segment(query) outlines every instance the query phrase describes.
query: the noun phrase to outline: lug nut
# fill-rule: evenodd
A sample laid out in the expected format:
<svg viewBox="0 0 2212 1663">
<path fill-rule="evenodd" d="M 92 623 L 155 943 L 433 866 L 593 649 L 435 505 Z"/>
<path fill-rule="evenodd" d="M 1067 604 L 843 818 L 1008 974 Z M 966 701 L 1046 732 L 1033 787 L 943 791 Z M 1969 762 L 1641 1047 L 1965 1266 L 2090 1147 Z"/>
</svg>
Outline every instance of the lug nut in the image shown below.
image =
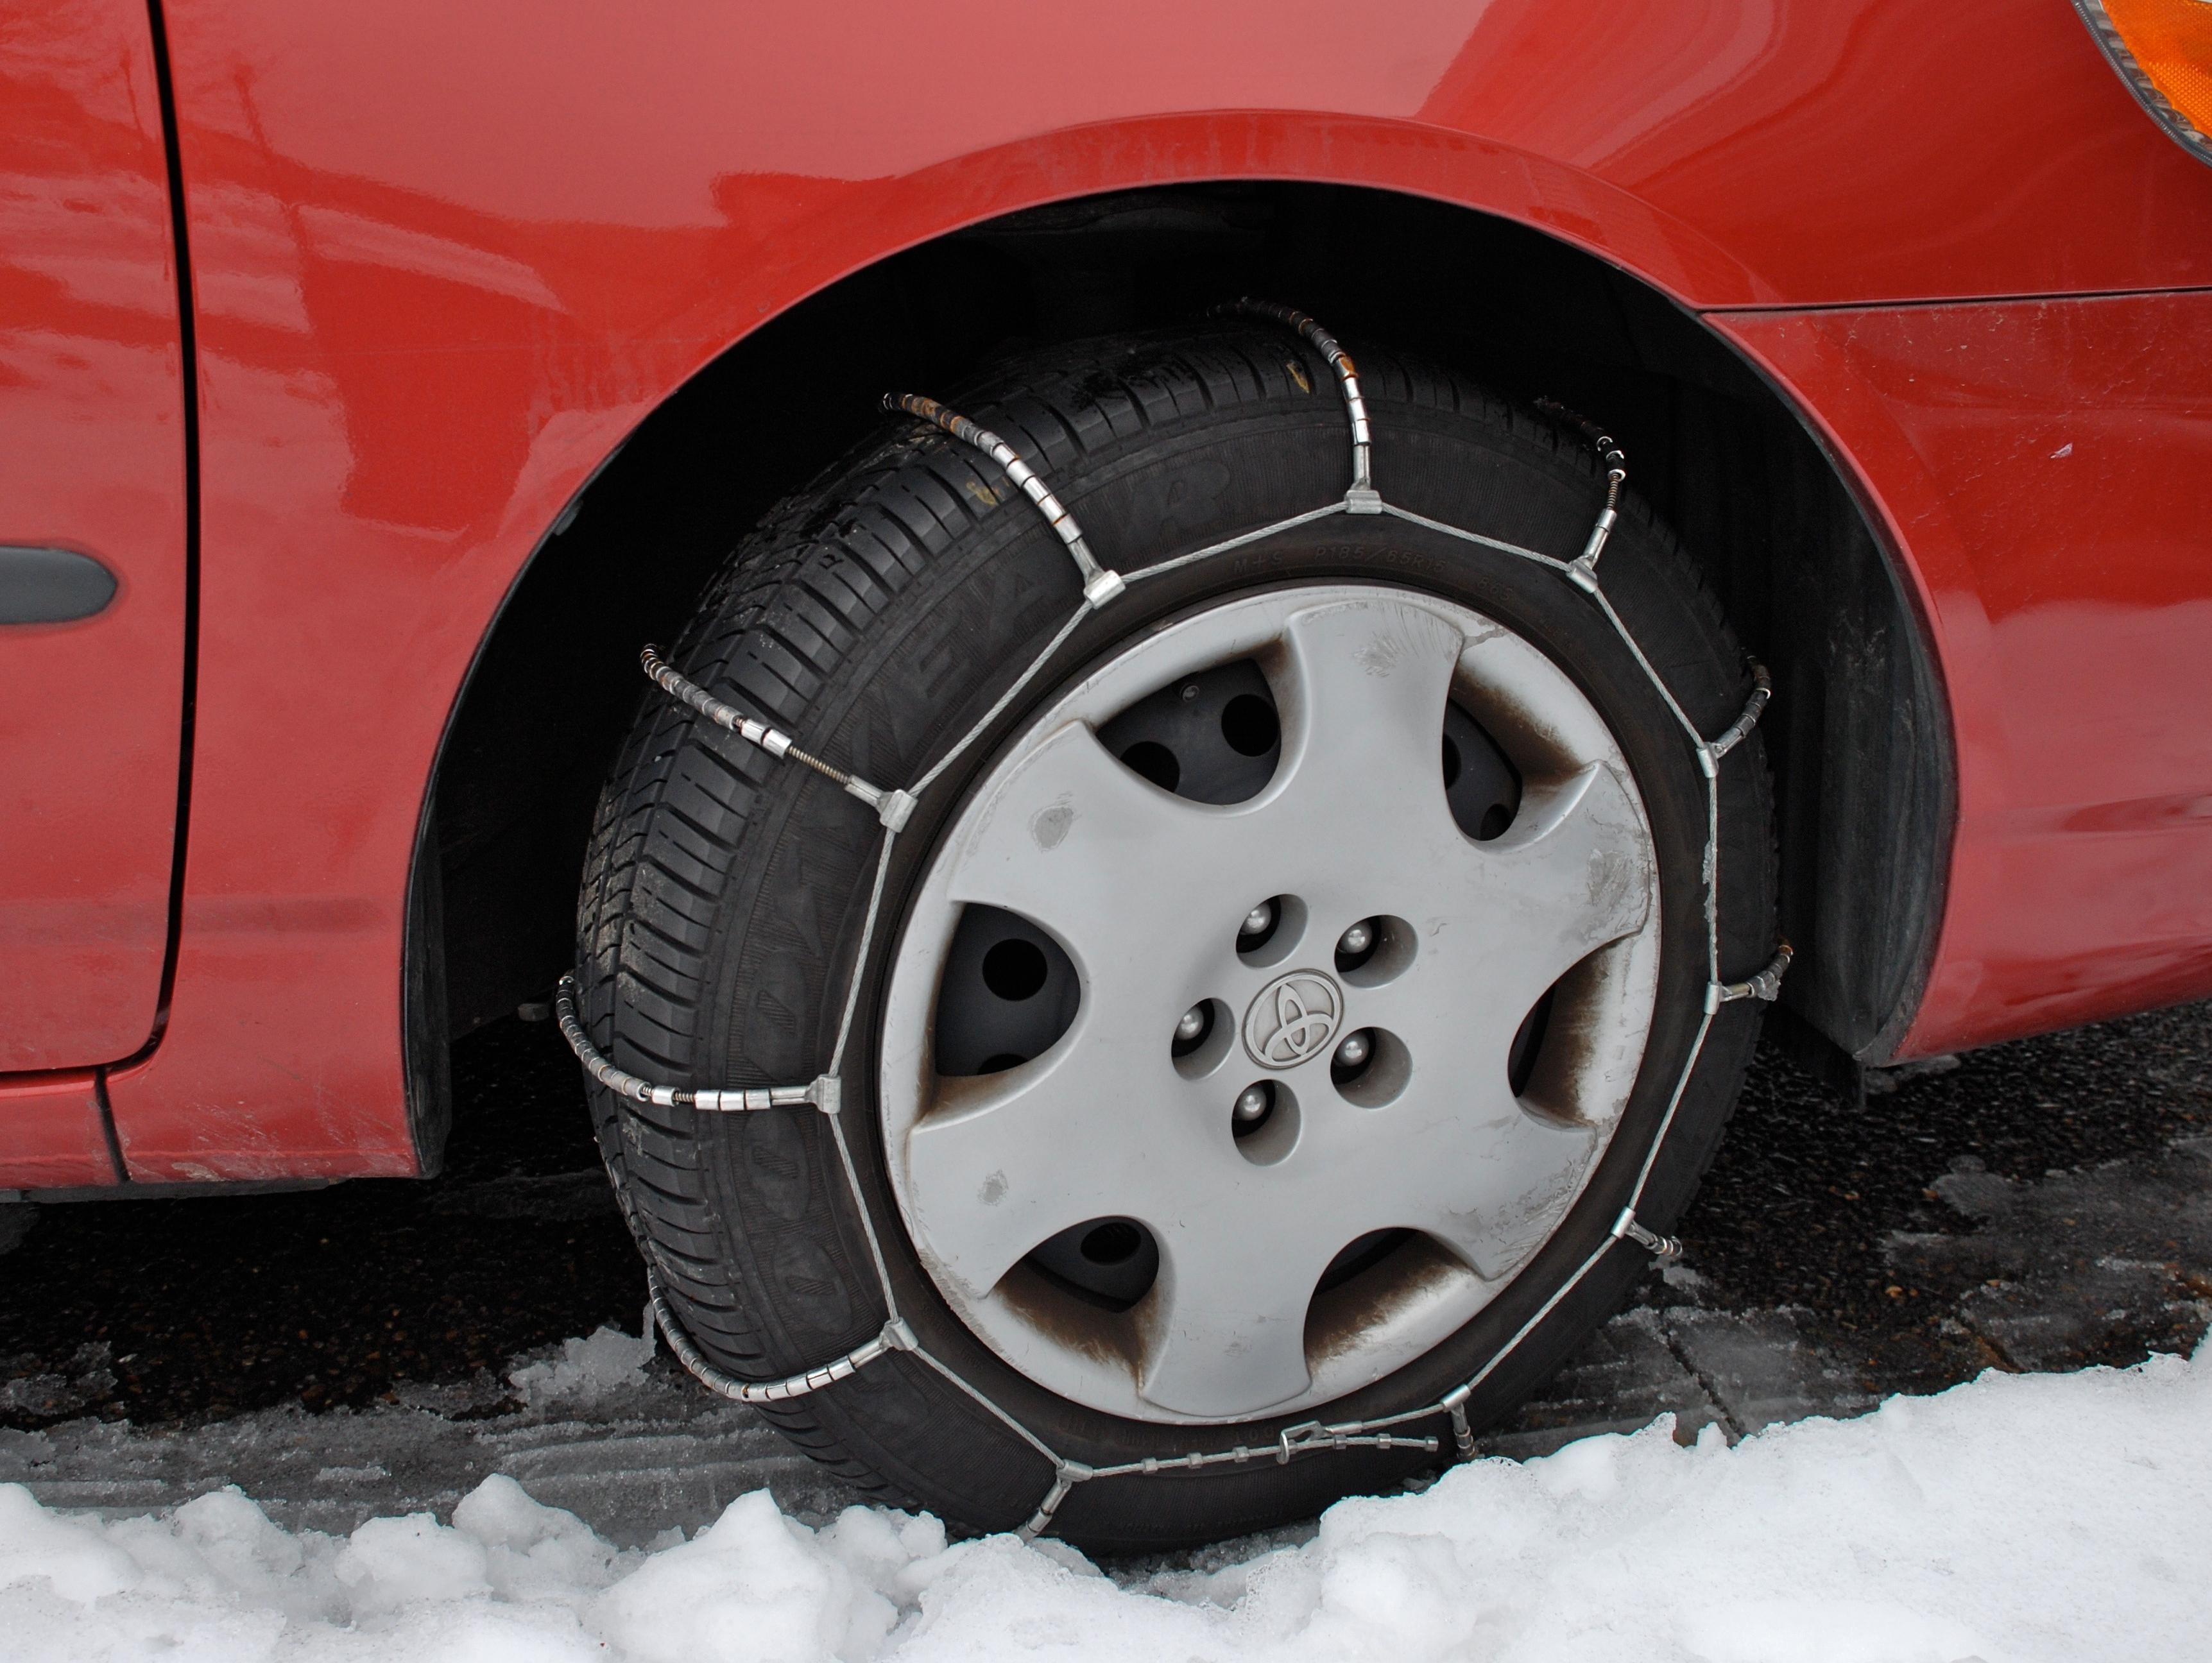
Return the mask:
<svg viewBox="0 0 2212 1663">
<path fill-rule="evenodd" d="M 1239 932 L 1241 936 L 1250 937 L 1263 935 L 1273 926 L 1276 914 L 1275 903 L 1272 900 L 1261 902 L 1249 912 L 1241 926 Z"/>
<path fill-rule="evenodd" d="M 1370 921 L 1363 920 L 1352 925 L 1343 932 L 1337 945 L 1337 954 L 1346 957 L 1355 957 L 1367 951 L 1374 942 L 1375 933 Z"/>
<path fill-rule="evenodd" d="M 1272 1106 L 1273 1094 L 1267 1084 L 1261 1083 L 1248 1087 L 1237 1098 L 1233 1110 L 1233 1120 L 1239 1126 L 1251 1126 L 1265 1117 Z"/>
<path fill-rule="evenodd" d="M 1205 1005 L 1201 1004 L 1190 1008 L 1177 1022 L 1175 1031 L 1176 1041 L 1187 1042 L 1197 1039 L 1207 1026 L 1207 1012 Z"/>
<path fill-rule="evenodd" d="M 1337 1049 L 1334 1061 L 1340 1070 L 1357 1070 L 1368 1060 L 1371 1051 L 1370 1041 L 1364 1032 L 1356 1032 L 1343 1040 Z"/>
</svg>

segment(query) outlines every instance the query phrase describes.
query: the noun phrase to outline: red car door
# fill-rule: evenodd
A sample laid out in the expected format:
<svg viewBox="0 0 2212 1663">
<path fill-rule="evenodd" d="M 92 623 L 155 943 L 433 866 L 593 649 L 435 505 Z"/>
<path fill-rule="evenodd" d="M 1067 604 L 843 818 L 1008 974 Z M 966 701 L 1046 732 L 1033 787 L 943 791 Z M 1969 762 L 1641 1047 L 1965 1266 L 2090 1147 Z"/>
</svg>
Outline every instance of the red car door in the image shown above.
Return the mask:
<svg viewBox="0 0 2212 1663">
<path fill-rule="evenodd" d="M 0 20 L 0 1072 L 76 1067 L 123 1059 L 146 1044 L 158 1019 L 179 802 L 188 584 L 185 357 L 156 56 L 146 7 L 136 0 L 14 0 Z"/>
</svg>

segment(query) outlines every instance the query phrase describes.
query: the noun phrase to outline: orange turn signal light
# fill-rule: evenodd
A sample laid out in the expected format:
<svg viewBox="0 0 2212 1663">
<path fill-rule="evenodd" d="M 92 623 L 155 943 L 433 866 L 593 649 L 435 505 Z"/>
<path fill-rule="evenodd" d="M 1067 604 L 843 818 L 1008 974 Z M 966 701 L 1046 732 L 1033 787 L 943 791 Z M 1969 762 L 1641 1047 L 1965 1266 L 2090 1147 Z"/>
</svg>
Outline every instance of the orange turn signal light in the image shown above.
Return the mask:
<svg viewBox="0 0 2212 1663">
<path fill-rule="evenodd" d="M 2073 0 L 2101 50 L 2143 107 L 2178 141 L 2201 159 L 2212 162 L 2212 0 Z"/>
</svg>

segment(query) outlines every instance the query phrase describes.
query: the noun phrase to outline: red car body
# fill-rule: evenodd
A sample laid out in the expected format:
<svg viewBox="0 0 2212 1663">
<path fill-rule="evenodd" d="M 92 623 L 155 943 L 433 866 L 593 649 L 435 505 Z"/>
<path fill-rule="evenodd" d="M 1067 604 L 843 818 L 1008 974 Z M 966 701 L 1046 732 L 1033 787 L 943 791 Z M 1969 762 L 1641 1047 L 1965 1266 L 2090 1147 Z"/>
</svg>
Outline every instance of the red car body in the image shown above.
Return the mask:
<svg viewBox="0 0 2212 1663">
<path fill-rule="evenodd" d="M 0 627 L 0 1187 L 410 1174 L 434 1161 L 409 1113 L 410 883 L 444 736 L 503 602 L 597 469 L 702 368 L 841 278 L 993 216 L 1108 192 L 1206 181 L 1304 181 L 1415 197 L 1527 227 L 1631 276 L 1729 345 L 1816 435 L 1885 547 L 1936 672 L 1952 769 L 1940 907 L 1908 1011 L 1868 1063 L 1938 1053 L 2212 992 L 2212 580 L 2202 504 L 2212 474 L 2212 173 L 2148 120 L 2063 0 L 1696 0 L 1652 9 L 1557 0 L 1353 8 L 1233 0 L 1045 9 L 990 0 L 802 8 L 396 3 L 360 8 L 197 0 L 20 0 L 0 30 L 0 541 L 94 555 L 119 586 L 96 616 Z"/>
</svg>

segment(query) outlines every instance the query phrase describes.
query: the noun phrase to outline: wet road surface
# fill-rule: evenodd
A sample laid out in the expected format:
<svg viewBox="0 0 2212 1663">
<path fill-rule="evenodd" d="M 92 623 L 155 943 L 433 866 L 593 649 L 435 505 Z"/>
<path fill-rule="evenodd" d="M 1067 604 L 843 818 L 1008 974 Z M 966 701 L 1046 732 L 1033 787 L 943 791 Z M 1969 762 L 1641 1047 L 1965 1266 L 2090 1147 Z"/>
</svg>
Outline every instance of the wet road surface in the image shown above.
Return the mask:
<svg viewBox="0 0 2212 1663">
<path fill-rule="evenodd" d="M 736 1494 L 764 1482 L 802 1515 L 851 1499 L 745 1410 L 708 1398 L 661 1356 L 617 1393 L 532 1394 L 509 1384 L 513 1360 L 606 1325 L 638 1332 L 643 1278 L 595 1162 L 574 1065 L 549 1024 L 503 1021 L 456 1047 L 457 1127 L 446 1174 L 428 1183 L 371 1180 L 291 1195 L 0 1209 L 0 1481 L 23 1480 L 53 1503 L 141 1512 L 238 1481 L 287 1523 L 342 1530 L 375 1513 L 447 1506 L 489 1471 L 504 1471 L 621 1540 L 704 1521 Z M 1764 1051 L 1716 1165 L 1681 1228 L 1686 1260 L 1652 1271 L 1636 1302 L 1484 1447 L 1521 1455 L 1674 1411 L 1685 1436 L 1709 1421 L 1739 1436 L 1778 1419 L 1858 1411 L 1888 1393 L 1934 1391 L 1990 1369 L 2051 1371 L 2194 1348 L 2212 1314 L 2212 1004 L 1995 1047 L 1850 1106 Z"/>
</svg>

